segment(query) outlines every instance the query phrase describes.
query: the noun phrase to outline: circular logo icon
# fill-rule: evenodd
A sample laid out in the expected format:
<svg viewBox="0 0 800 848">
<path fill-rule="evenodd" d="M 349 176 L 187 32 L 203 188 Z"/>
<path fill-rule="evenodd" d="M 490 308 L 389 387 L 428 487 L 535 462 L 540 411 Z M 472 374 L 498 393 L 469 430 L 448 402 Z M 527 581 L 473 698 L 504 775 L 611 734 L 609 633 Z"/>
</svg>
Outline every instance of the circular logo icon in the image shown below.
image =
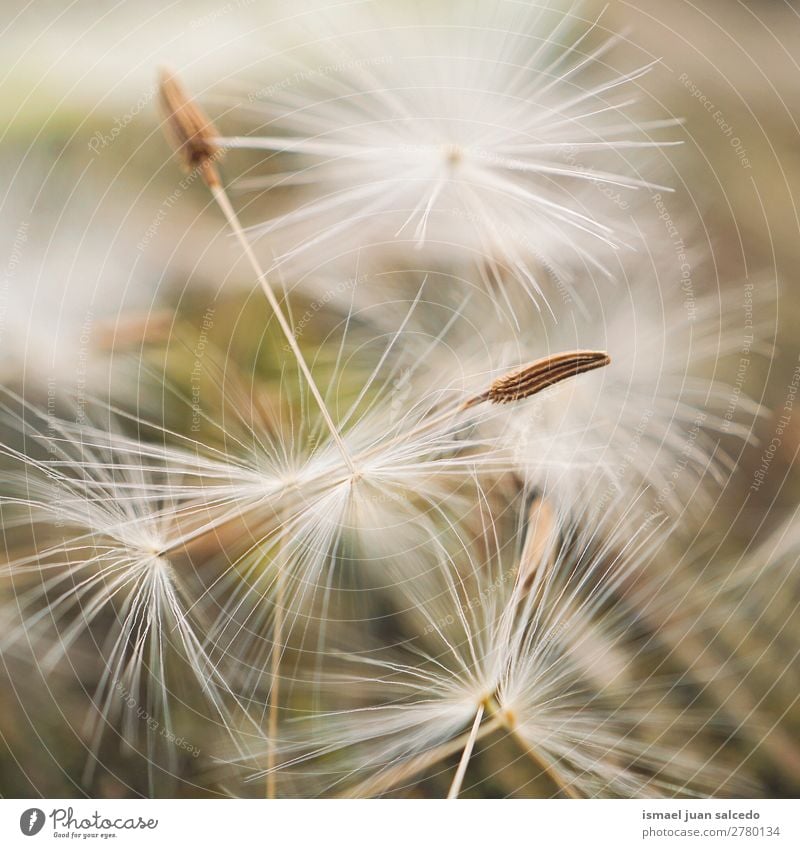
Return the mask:
<svg viewBox="0 0 800 848">
<path fill-rule="evenodd" d="M 45 821 L 45 813 L 40 808 L 30 808 L 23 812 L 20 818 L 20 828 L 22 833 L 28 836 L 32 836 L 38 834 L 43 828 Z"/>
</svg>

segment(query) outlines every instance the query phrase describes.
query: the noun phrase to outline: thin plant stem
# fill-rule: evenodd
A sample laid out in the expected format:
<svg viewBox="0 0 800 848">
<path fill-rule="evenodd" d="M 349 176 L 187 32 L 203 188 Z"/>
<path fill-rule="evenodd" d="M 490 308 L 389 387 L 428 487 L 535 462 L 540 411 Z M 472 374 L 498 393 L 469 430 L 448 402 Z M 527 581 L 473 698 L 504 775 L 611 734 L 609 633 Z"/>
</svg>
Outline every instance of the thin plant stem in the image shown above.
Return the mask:
<svg viewBox="0 0 800 848">
<path fill-rule="evenodd" d="M 390 790 L 405 781 L 413 778 L 445 759 L 463 749 L 472 730 L 457 737 L 385 770 L 382 774 L 360 783 L 340 797 L 352 798 L 376 796 Z M 480 725 L 475 737 L 476 741 L 486 736 L 502 726 L 501 716 L 493 715 Z"/>
<path fill-rule="evenodd" d="M 467 739 L 458 767 L 447 796 L 448 799 L 457 799 L 460 792 L 463 781 L 474 747 L 478 731 L 486 708 L 482 702 L 476 713 L 472 728 Z"/>
<path fill-rule="evenodd" d="M 263 270 L 243 229 L 236 213 L 223 186 L 218 183 L 213 183 L 208 185 L 213 197 L 228 222 L 256 276 L 259 283 L 277 319 L 281 329 L 314 398 L 333 439 L 337 446 L 351 474 L 356 475 L 356 470 L 349 452 L 310 371 L 293 331 Z"/>
<path fill-rule="evenodd" d="M 279 566 L 276 579 L 275 612 L 273 642 L 271 654 L 271 684 L 269 696 L 268 728 L 270 743 L 267 755 L 267 780 L 266 791 L 268 800 L 276 798 L 276 774 L 277 756 L 275 744 L 277 738 L 280 703 L 280 670 L 283 648 L 283 638 L 285 583 L 285 573 L 283 567 Z"/>
</svg>

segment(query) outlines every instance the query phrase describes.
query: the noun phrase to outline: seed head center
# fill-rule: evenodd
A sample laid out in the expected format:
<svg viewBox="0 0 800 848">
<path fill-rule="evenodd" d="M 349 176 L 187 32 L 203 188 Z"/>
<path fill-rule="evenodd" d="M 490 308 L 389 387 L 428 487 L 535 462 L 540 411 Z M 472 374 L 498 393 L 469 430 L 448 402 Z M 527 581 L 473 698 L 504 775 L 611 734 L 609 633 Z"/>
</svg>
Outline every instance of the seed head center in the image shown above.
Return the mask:
<svg viewBox="0 0 800 848">
<path fill-rule="evenodd" d="M 464 161 L 465 153 L 462 147 L 456 144 L 449 144 L 451 145 L 446 145 L 444 151 L 445 161 L 449 169 L 453 170 L 459 166 Z"/>
</svg>

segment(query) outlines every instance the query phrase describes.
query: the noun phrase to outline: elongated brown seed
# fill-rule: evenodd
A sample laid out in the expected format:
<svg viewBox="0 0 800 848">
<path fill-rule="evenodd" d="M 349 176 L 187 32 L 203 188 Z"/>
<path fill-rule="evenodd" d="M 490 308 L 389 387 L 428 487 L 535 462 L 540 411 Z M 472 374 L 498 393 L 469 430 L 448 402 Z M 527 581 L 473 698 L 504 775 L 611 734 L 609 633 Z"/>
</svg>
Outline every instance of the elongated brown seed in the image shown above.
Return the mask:
<svg viewBox="0 0 800 848">
<path fill-rule="evenodd" d="M 609 365 L 611 360 L 606 351 L 583 351 L 566 352 L 543 358 L 494 380 L 487 391 L 470 399 L 464 405 L 464 409 L 486 401 L 497 404 L 508 403 L 528 398 L 549 387 L 570 377 Z"/>
<path fill-rule="evenodd" d="M 222 151 L 214 141 L 219 136 L 211 121 L 192 99 L 181 83 L 171 71 L 162 68 L 159 75 L 159 101 L 164 114 L 164 131 L 177 153 L 183 168 L 189 173 L 197 169 L 208 187 L 220 186 L 220 178 L 215 162 L 222 155 Z"/>
<path fill-rule="evenodd" d="M 518 577 L 522 597 L 528 594 L 536 581 L 537 575 L 544 575 L 553 564 L 555 552 L 556 528 L 556 514 L 550 503 L 540 495 L 533 499 L 529 509 L 525 542 L 520 558 Z"/>
</svg>

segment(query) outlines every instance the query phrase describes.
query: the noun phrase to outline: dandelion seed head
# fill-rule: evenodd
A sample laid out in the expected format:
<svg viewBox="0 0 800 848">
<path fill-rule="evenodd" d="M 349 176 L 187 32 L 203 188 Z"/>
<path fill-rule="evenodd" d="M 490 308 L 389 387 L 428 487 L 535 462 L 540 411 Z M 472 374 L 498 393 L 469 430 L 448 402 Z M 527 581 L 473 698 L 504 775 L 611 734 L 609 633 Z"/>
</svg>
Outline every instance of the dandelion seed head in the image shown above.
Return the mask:
<svg viewBox="0 0 800 848">
<path fill-rule="evenodd" d="M 217 139 L 222 148 L 256 150 L 288 161 L 280 179 L 248 177 L 241 187 L 254 190 L 298 186 L 304 194 L 299 205 L 252 227 L 253 235 L 270 239 L 276 255 L 272 268 L 293 270 L 357 247 L 397 244 L 396 256 L 411 246 L 440 261 L 460 262 L 473 253 L 495 284 L 502 284 L 509 271 L 533 297 L 544 299 L 542 266 L 571 277 L 571 263 L 599 267 L 627 242 L 610 191 L 625 197 L 653 184 L 638 172 L 634 154 L 670 143 L 659 137 L 663 122 L 638 123 L 628 112 L 645 68 L 617 74 L 605 60 L 611 42 L 595 47 L 591 39 L 603 25 L 573 16 L 530 11 L 530 28 L 520 28 L 514 4 L 503 4 L 489 15 L 482 38 L 473 37 L 480 20 L 466 24 L 456 13 L 424 25 L 393 25 L 372 8 L 341 10 L 348 23 L 323 15 L 317 25 L 326 29 L 308 40 L 318 52 L 285 86 L 267 86 L 252 96 L 242 111 L 254 124 L 248 134 Z"/>
<path fill-rule="evenodd" d="M 342 699 L 349 691 L 356 705 L 320 715 L 306 729 L 302 722 L 284 731 L 281 760 L 287 773 L 306 774 L 318 791 L 384 793 L 415 779 L 437 760 L 437 752 L 453 752 L 479 710 L 488 710 L 484 734 L 503 731 L 512 735 L 525 752 L 558 776 L 559 783 L 580 796 L 689 794 L 716 770 L 709 766 L 701 779 L 699 761 L 666 741 L 675 734 L 700 732 L 704 719 L 690 714 L 670 692 L 672 684 L 648 669 L 647 656 L 639 657 L 626 617 L 607 610 L 607 599 L 640 570 L 662 543 L 664 535 L 654 526 L 630 541 L 626 524 L 617 524 L 603 534 L 579 528 L 562 514 L 558 528 L 568 541 L 526 593 L 515 569 L 499 551 L 486 562 L 453 559 L 402 587 L 412 601 L 407 608 L 407 631 L 416 635 L 394 651 L 363 652 L 346 657 L 339 673 L 314 678 L 314 684 Z M 625 657 L 621 667 L 608 678 L 603 669 L 615 665 L 615 652 Z M 313 766 L 323 756 L 329 768 Z"/>
</svg>

